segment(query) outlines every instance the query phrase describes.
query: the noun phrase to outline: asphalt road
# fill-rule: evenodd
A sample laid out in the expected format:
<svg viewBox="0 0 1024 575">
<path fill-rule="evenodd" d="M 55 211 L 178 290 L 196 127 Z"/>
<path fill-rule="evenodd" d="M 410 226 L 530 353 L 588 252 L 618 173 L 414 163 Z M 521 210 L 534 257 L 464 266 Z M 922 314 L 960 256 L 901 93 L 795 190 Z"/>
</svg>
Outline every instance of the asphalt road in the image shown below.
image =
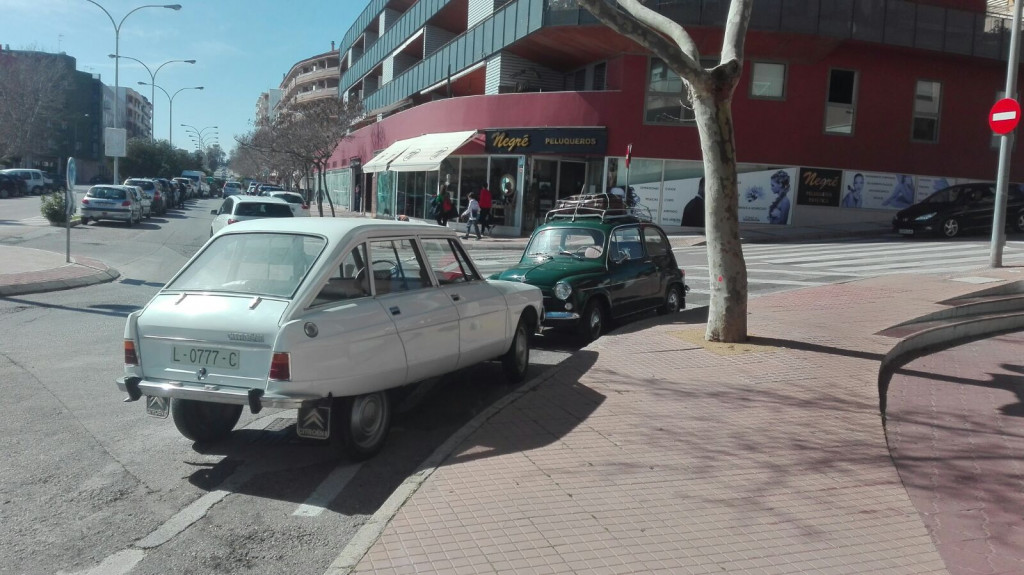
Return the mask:
<svg viewBox="0 0 1024 575">
<path fill-rule="evenodd" d="M 0 299 L 3 334 L 0 356 L 0 442 L 5 463 L 0 468 L 0 574 L 71 573 L 119 574 L 218 573 L 323 573 L 359 527 L 432 452 L 463 424 L 514 388 L 504 382 L 499 363 L 490 363 L 463 370 L 424 387 L 399 407 L 385 451 L 371 461 L 355 465 L 324 444 L 297 439 L 294 433 L 294 411 L 266 409 L 257 416 L 245 414 L 229 441 L 199 447 L 179 435 L 171 421 L 145 416 L 143 403 L 124 403 L 113 382 L 121 373 L 123 329 L 126 315 L 146 302 L 207 239 L 214 200 L 199 200 L 186 210 L 151 219 L 132 228 L 110 221 L 72 228 L 72 253 L 103 260 L 123 273 L 119 281 L 76 290 Z M 34 220 L 39 199 L 4 200 L 7 211 L 0 243 L 63 252 L 66 232 Z M 539 375 L 575 350 L 571 342 L 536 337 L 530 377 Z"/>
<path fill-rule="evenodd" d="M 230 440 L 210 446 L 196 446 L 180 436 L 170 421 L 146 417 L 142 403 L 124 403 L 112 380 L 121 374 L 124 316 L 143 305 L 207 239 L 212 210 L 219 200 L 199 200 L 183 211 L 173 211 L 132 228 L 109 221 L 72 229 L 72 253 L 103 260 L 123 272 L 119 281 L 76 290 L 0 299 L 0 449 L 5 458 L 0 470 L 0 574 L 322 573 L 363 523 L 436 447 L 475 415 L 514 388 L 504 382 L 499 364 L 482 364 L 426 386 L 401 407 L 385 450 L 373 460 L 355 465 L 322 444 L 300 440 L 293 434 L 294 411 L 266 409 L 257 416 L 245 414 Z M 752 295 L 887 273 L 929 273 L 976 266 L 987 259 L 987 241 L 977 237 L 955 242 L 893 240 L 745 246 Z M 1 201 L 0 243 L 63 252 L 66 232 L 38 221 L 38 198 L 33 197 Z M 704 247 L 675 250 L 691 287 L 688 308 L 707 302 L 707 262 Z M 543 373 L 577 349 L 573 342 L 551 337 L 536 337 L 531 377 Z M 515 252 L 474 250 L 473 255 L 485 273 L 501 270 L 519 257 Z M 1012 239 L 1005 252 L 1006 262 L 1024 262 L 1024 245 Z"/>
</svg>

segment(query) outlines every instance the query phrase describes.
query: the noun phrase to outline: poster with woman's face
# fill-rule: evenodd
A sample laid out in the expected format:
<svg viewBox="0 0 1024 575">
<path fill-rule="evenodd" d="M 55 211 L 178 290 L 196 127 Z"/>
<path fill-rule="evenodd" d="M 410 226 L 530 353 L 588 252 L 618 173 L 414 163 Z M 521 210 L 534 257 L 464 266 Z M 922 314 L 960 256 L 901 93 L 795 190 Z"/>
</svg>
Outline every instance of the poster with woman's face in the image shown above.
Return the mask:
<svg viewBox="0 0 1024 575">
<path fill-rule="evenodd" d="M 844 171 L 843 198 L 840 203 L 840 207 L 857 208 L 898 210 L 914 204 L 917 187 L 914 176 L 902 174 Z M 854 196 L 859 196 L 859 203 L 854 200 Z"/>
<path fill-rule="evenodd" d="M 795 189 L 798 168 L 769 170 L 739 174 L 739 223 L 770 223 L 784 225 L 790 223 L 795 202 Z"/>
</svg>

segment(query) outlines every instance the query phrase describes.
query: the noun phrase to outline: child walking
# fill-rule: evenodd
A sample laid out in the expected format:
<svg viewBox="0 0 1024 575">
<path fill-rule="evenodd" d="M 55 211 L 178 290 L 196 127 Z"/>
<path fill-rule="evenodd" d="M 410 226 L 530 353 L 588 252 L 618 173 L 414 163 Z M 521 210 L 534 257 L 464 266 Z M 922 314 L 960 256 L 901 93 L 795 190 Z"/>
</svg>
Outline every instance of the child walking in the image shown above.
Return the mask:
<svg viewBox="0 0 1024 575">
<path fill-rule="evenodd" d="M 481 231 L 479 223 L 480 211 L 480 205 L 477 199 L 477 193 L 469 193 L 469 203 L 467 209 L 461 215 L 468 218 L 466 232 L 462 239 L 468 239 L 471 229 L 475 228 L 476 239 L 481 239 Z"/>
</svg>

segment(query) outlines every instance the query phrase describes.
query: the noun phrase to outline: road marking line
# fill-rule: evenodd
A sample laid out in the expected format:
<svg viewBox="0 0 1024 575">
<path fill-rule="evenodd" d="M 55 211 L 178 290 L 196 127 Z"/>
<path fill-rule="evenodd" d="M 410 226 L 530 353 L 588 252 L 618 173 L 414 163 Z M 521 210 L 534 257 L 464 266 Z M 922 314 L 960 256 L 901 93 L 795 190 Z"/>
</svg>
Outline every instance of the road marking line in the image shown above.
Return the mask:
<svg viewBox="0 0 1024 575">
<path fill-rule="evenodd" d="M 357 464 L 335 468 L 314 491 L 305 502 L 296 509 L 291 515 L 295 516 L 314 517 L 320 515 L 326 508 L 354 477 L 361 468 L 361 464 Z"/>
<path fill-rule="evenodd" d="M 252 473 L 244 473 L 227 478 L 224 483 L 224 488 L 207 493 L 180 511 L 144 538 L 135 543 L 135 547 L 143 549 L 149 549 L 160 546 L 184 531 L 193 524 L 204 517 L 212 507 L 221 501 L 228 495 L 237 491 L 252 477 Z"/>
<path fill-rule="evenodd" d="M 140 562 L 145 558 L 145 551 L 137 549 L 127 549 L 119 552 L 106 558 L 97 566 L 87 570 L 70 573 L 58 570 L 57 575 L 124 575 L 128 573 Z"/>
</svg>

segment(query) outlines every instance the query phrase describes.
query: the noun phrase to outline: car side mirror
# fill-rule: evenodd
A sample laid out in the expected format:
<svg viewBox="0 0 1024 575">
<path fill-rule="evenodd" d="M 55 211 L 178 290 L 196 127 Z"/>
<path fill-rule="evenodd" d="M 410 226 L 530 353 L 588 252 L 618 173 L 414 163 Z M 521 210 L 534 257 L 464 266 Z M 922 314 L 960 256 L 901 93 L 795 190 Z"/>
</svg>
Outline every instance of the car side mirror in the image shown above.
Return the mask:
<svg viewBox="0 0 1024 575">
<path fill-rule="evenodd" d="M 215 209 L 210 211 L 211 215 L 218 215 L 218 210 Z"/>
</svg>

